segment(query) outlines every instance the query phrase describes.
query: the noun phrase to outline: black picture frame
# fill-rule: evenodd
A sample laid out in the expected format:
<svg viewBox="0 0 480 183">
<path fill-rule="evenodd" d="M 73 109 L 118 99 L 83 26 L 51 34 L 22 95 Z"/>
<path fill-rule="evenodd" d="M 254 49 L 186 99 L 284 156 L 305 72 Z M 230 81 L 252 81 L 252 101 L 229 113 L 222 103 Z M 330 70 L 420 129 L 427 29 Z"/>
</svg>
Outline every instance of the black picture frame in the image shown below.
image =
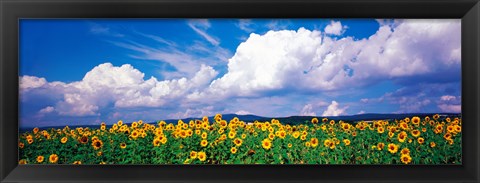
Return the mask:
<svg viewBox="0 0 480 183">
<path fill-rule="evenodd" d="M 226 181 L 239 182 L 410 182 L 480 182 L 479 136 L 480 72 L 480 4 L 478 0 L 304 0 L 145 0 L 138 1 L 130 0 L 0 0 L 0 31 L 1 36 L 0 63 L 0 181 L 5 182 L 222 182 Z M 18 166 L 18 32 L 18 23 L 20 18 L 163 18 L 161 17 L 174 18 L 428 18 L 460 18 L 462 22 L 462 82 L 463 156 L 462 165 L 413 165 L 409 166 L 395 165 L 240 165 L 123 165 L 83 165 L 79 166 L 63 165 L 36 165 Z"/>
</svg>

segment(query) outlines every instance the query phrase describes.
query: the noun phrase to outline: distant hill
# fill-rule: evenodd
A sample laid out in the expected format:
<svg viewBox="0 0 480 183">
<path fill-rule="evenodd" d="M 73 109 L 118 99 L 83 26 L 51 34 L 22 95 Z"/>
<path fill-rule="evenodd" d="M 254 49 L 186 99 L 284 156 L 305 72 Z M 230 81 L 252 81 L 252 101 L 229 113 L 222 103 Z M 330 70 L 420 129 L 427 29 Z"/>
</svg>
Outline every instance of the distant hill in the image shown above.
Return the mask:
<svg viewBox="0 0 480 183">
<path fill-rule="evenodd" d="M 245 122 L 264 121 L 270 121 L 273 119 L 278 119 L 281 123 L 286 124 L 301 124 L 311 120 L 311 119 L 315 117 L 319 119 L 325 118 L 336 121 L 341 120 L 347 122 L 369 121 L 374 120 L 386 120 L 403 119 L 407 117 L 419 116 L 419 117 L 423 118 L 426 116 L 433 116 L 434 114 L 438 114 L 444 117 L 446 116 L 451 117 L 461 117 L 461 114 L 455 113 L 416 113 L 394 114 L 386 114 L 369 113 L 365 114 L 361 114 L 345 116 L 301 116 L 279 117 L 266 117 L 254 115 L 248 115 L 226 114 L 222 114 L 222 119 L 229 121 L 236 117 Z M 72 129 L 77 127 L 81 127 L 98 128 L 100 125 L 82 125 L 80 126 L 68 126 Z M 168 119 L 163 121 L 170 123 L 177 124 L 178 119 Z M 201 118 L 183 118 L 182 121 L 187 122 L 191 120 L 201 120 Z M 19 131 L 21 132 L 30 131 L 34 128 L 29 127 L 27 128 L 20 128 Z M 46 127 L 42 127 L 41 129 L 56 128 L 62 128 L 65 126 L 50 126 Z M 212 123 L 214 120 L 214 116 L 210 116 L 208 120 Z M 145 122 L 151 124 L 156 124 L 158 121 Z M 107 125 L 107 127 L 111 127 L 113 125 Z"/>
<path fill-rule="evenodd" d="M 367 121 L 376 120 L 386 120 L 403 119 L 407 117 L 418 116 L 422 118 L 426 116 L 432 116 L 435 114 L 439 114 L 442 116 L 456 117 L 460 117 L 462 114 L 450 113 L 416 113 L 394 114 L 387 114 L 369 113 L 361 114 L 345 116 L 301 116 L 279 117 L 267 117 L 252 115 L 223 114 L 222 119 L 229 121 L 235 117 L 237 117 L 241 120 L 246 122 L 261 121 L 271 121 L 271 119 L 278 119 L 281 123 L 292 124 L 296 124 L 303 123 L 310 120 L 315 117 L 319 119 L 326 118 L 330 120 L 337 120 L 335 121 L 341 120 L 347 122 Z M 169 123 L 177 123 L 178 120 L 171 119 L 169 120 L 163 120 Z M 181 121 L 187 122 L 191 120 L 199 119 L 201 118 L 186 118 Z M 213 116 L 209 117 L 209 121 L 214 121 Z"/>
</svg>

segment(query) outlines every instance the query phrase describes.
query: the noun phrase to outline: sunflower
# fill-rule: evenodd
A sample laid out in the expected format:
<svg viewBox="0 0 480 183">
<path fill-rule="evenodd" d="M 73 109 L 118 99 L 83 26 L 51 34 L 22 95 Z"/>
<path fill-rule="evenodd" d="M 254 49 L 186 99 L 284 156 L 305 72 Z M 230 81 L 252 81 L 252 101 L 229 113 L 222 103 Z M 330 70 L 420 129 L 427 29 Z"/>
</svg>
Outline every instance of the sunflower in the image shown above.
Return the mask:
<svg viewBox="0 0 480 183">
<path fill-rule="evenodd" d="M 37 127 L 36 126 L 33 130 L 33 133 L 36 134 L 39 132 L 39 128 Z"/>
<path fill-rule="evenodd" d="M 162 136 L 157 137 L 159 138 L 162 144 L 164 144 L 168 141 L 167 138 L 168 137 Z"/>
<path fill-rule="evenodd" d="M 269 139 L 264 139 L 262 142 L 262 147 L 267 150 L 271 148 L 272 146 L 271 140 Z"/>
<path fill-rule="evenodd" d="M 452 145 L 454 143 L 453 139 L 447 139 L 447 142 L 450 144 L 448 145 Z"/>
<path fill-rule="evenodd" d="M 92 145 L 95 150 L 97 150 L 101 148 L 102 148 L 103 144 L 104 143 L 100 140 L 96 140 L 92 142 Z"/>
<path fill-rule="evenodd" d="M 280 134 L 278 136 L 283 139 L 286 137 L 286 132 L 282 130 L 282 131 L 277 132 Z"/>
<path fill-rule="evenodd" d="M 420 131 L 425 132 L 428 130 L 426 128 L 421 128 L 423 129 Z"/>
<path fill-rule="evenodd" d="M 23 149 L 25 145 L 23 142 L 19 142 L 19 145 L 18 145 L 20 149 Z"/>
<path fill-rule="evenodd" d="M 324 121 L 324 123 L 328 121 L 328 119 L 327 118 L 323 118 L 322 121 L 323 123 Z"/>
<path fill-rule="evenodd" d="M 81 164 L 83 163 L 80 161 L 75 161 L 72 163 L 78 165 Z"/>
<path fill-rule="evenodd" d="M 300 136 L 300 132 L 296 131 L 292 133 L 292 135 L 294 138 L 298 138 Z"/>
<path fill-rule="evenodd" d="M 187 131 L 183 130 L 182 129 L 179 133 L 180 137 L 182 138 L 186 138 L 188 134 L 187 135 Z"/>
<path fill-rule="evenodd" d="M 203 139 L 206 139 L 208 136 L 209 135 L 205 132 L 204 131 L 201 135 L 202 140 Z"/>
<path fill-rule="evenodd" d="M 328 139 L 327 139 L 325 140 L 324 141 L 324 145 L 325 147 L 329 147 L 332 142 Z"/>
<path fill-rule="evenodd" d="M 462 129 L 462 127 L 458 125 L 455 125 L 454 128 L 455 128 L 455 132 L 460 133 Z"/>
<path fill-rule="evenodd" d="M 417 137 L 420 135 L 420 131 L 418 130 L 412 130 L 411 132 L 412 136 Z"/>
<path fill-rule="evenodd" d="M 355 131 L 353 132 L 352 133 L 353 138 L 354 137 L 357 136 L 357 132 Z"/>
<path fill-rule="evenodd" d="M 64 137 L 61 139 L 61 143 L 64 144 L 68 141 L 68 138 L 67 137 Z"/>
<path fill-rule="evenodd" d="M 330 150 L 331 149 L 335 149 L 336 145 L 336 143 L 335 142 L 331 142 L 329 145 Z"/>
<path fill-rule="evenodd" d="M 230 150 L 231 153 L 234 154 L 237 152 L 237 148 L 236 147 L 232 147 Z"/>
<path fill-rule="evenodd" d="M 187 136 L 189 137 L 193 135 L 193 131 L 191 129 L 187 129 L 189 130 L 186 130 Z"/>
<path fill-rule="evenodd" d="M 207 157 L 206 158 L 206 153 L 202 151 L 198 153 L 197 158 L 201 161 L 205 161 Z"/>
<path fill-rule="evenodd" d="M 83 136 L 77 140 L 79 141 L 79 142 L 83 144 L 89 143 L 88 142 L 88 137 L 87 136 Z"/>
<path fill-rule="evenodd" d="M 247 135 L 246 134 L 242 134 L 241 137 L 243 139 L 245 139 Z"/>
<path fill-rule="evenodd" d="M 125 149 L 127 147 L 126 143 L 122 142 L 121 144 L 120 142 L 120 147 L 121 149 Z"/>
<path fill-rule="evenodd" d="M 192 159 L 196 159 L 197 158 L 197 154 L 199 154 L 195 151 L 191 151 L 190 154 L 190 158 Z"/>
<path fill-rule="evenodd" d="M 384 133 L 385 130 L 384 129 L 382 126 L 379 126 L 377 129 L 377 133 L 380 133 L 378 134 Z"/>
<path fill-rule="evenodd" d="M 349 130 L 350 129 L 350 125 L 348 124 L 343 124 L 342 126 L 343 130 Z"/>
<path fill-rule="evenodd" d="M 24 159 L 19 160 L 19 163 L 18 164 L 24 165 L 22 164 L 27 164 L 27 161 Z"/>
<path fill-rule="evenodd" d="M 208 141 L 204 139 L 202 140 L 201 140 L 200 144 L 203 148 L 204 147 L 208 145 Z"/>
<path fill-rule="evenodd" d="M 132 139 L 137 139 L 140 134 L 139 131 L 135 130 L 130 134 L 130 137 L 134 138 Z"/>
<path fill-rule="evenodd" d="M 392 143 L 388 144 L 388 151 L 393 154 L 397 152 L 398 150 L 398 146 Z"/>
<path fill-rule="evenodd" d="M 268 136 L 269 139 L 272 140 L 276 137 L 275 136 L 273 133 L 270 133 Z"/>
<path fill-rule="evenodd" d="M 155 138 L 154 140 L 153 138 L 153 146 L 157 147 L 160 146 L 161 141 L 162 142 L 159 138 Z"/>
<path fill-rule="evenodd" d="M 424 121 L 430 121 L 430 117 L 428 116 L 427 115 L 424 119 L 426 120 Z"/>
<path fill-rule="evenodd" d="M 447 117 L 445 120 L 449 123 L 451 122 L 451 118 Z"/>
<path fill-rule="evenodd" d="M 379 150 L 383 150 L 383 149 L 385 145 L 384 143 L 378 143 L 377 146 L 378 151 Z"/>
<path fill-rule="evenodd" d="M 307 147 L 311 147 L 311 143 L 309 142 L 305 142 L 305 146 Z"/>
<path fill-rule="evenodd" d="M 236 146 L 241 146 L 241 145 L 243 141 L 239 138 L 237 138 L 233 141 Z"/>
<path fill-rule="evenodd" d="M 54 154 L 51 154 L 49 157 L 49 162 L 52 163 L 57 163 L 59 159 L 58 155 Z"/>
<path fill-rule="evenodd" d="M 438 115 L 440 114 L 436 114 L 432 117 L 436 120 L 438 120 L 440 116 Z"/>
<path fill-rule="evenodd" d="M 419 144 L 423 144 L 424 142 L 424 138 L 421 137 L 417 139 L 417 140 Z"/>
<path fill-rule="evenodd" d="M 446 133 L 443 137 L 447 140 L 451 139 L 452 135 L 450 133 Z"/>
<path fill-rule="evenodd" d="M 401 154 L 404 155 L 410 154 L 410 150 L 408 148 L 404 148 L 401 150 Z"/>
<path fill-rule="evenodd" d="M 42 155 L 38 156 L 37 157 L 36 159 L 38 163 L 42 163 L 44 160 L 44 156 L 40 156 Z"/>
<path fill-rule="evenodd" d="M 433 148 L 436 146 L 435 142 L 430 142 L 430 147 Z"/>
<path fill-rule="evenodd" d="M 314 124 L 318 124 L 319 120 L 316 118 L 312 118 L 311 122 Z"/>
<path fill-rule="evenodd" d="M 102 126 L 99 128 L 103 131 L 106 130 L 106 126 Z"/>
<path fill-rule="evenodd" d="M 225 120 L 221 120 L 220 123 L 221 128 L 224 128 L 228 125 L 226 121 Z"/>
<path fill-rule="evenodd" d="M 27 143 L 30 144 L 34 143 L 33 142 L 33 139 L 27 139 Z"/>
<path fill-rule="evenodd" d="M 349 139 L 344 139 L 343 141 L 346 146 L 349 146 L 351 142 Z"/>
<path fill-rule="evenodd" d="M 407 136 L 408 136 L 406 132 L 402 131 L 403 132 L 399 133 L 397 137 L 399 142 L 404 142 L 406 140 Z"/>
<path fill-rule="evenodd" d="M 401 159 L 400 157 L 402 163 L 407 164 L 411 162 L 412 160 L 412 159 L 409 154 L 405 155 L 401 155 Z"/>
<path fill-rule="evenodd" d="M 328 123 L 333 126 L 335 123 L 335 122 L 336 121 L 332 120 Z"/>
<path fill-rule="evenodd" d="M 290 143 L 288 143 L 287 147 L 290 148 L 292 147 L 292 144 Z"/>
<path fill-rule="evenodd" d="M 421 120 L 418 116 L 416 116 L 411 119 L 412 124 L 416 125 L 420 125 L 419 124 Z"/>
<path fill-rule="evenodd" d="M 450 133 L 454 133 L 455 131 L 454 126 L 450 125 L 448 126 L 447 127 L 447 131 Z"/>
<path fill-rule="evenodd" d="M 408 129 L 408 124 L 404 122 L 402 122 L 399 124 L 400 128 L 402 128 L 404 130 Z"/>
<path fill-rule="evenodd" d="M 302 141 L 306 140 L 306 135 L 301 135 L 300 138 Z"/>
<path fill-rule="evenodd" d="M 228 137 L 231 139 L 235 138 L 236 134 L 236 132 L 235 131 L 231 131 L 228 133 Z"/>
<path fill-rule="evenodd" d="M 317 147 L 319 142 L 320 141 L 316 138 L 311 138 L 310 142 L 312 147 Z"/>
</svg>

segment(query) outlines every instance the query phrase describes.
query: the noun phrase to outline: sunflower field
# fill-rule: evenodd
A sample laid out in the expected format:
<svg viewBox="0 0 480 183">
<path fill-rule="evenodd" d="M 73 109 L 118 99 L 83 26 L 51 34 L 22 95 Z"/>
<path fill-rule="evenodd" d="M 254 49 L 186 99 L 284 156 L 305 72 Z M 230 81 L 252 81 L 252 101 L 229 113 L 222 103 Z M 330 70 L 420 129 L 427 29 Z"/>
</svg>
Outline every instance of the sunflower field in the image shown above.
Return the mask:
<svg viewBox="0 0 480 183">
<path fill-rule="evenodd" d="M 416 116 L 399 120 L 391 120 L 363 121 L 351 123 L 333 120 L 312 118 L 308 123 L 295 125 L 284 124 L 278 120 L 245 122 L 237 118 L 227 121 L 218 113 L 211 122 L 206 118 L 184 122 L 180 120 L 175 124 L 161 121 L 156 124 L 150 124 L 139 121 L 127 124 L 120 121 L 108 127 L 104 122 L 97 128 L 77 128 L 71 129 L 67 126 L 62 129 L 49 129 L 41 130 L 37 128 L 19 135 L 19 164 L 462 164 L 462 122 L 461 118 L 440 117 L 438 114 L 421 118 Z"/>
</svg>

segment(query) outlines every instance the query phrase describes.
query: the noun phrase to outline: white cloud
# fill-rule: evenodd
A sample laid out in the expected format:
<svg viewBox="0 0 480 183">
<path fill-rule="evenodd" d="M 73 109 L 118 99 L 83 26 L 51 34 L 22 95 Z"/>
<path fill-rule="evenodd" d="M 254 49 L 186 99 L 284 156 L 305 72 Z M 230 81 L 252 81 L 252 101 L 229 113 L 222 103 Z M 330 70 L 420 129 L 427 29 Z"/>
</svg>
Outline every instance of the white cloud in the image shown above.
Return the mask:
<svg viewBox="0 0 480 183">
<path fill-rule="evenodd" d="M 44 114 L 53 112 L 54 111 L 54 107 L 50 106 L 48 106 L 44 108 L 39 111 L 40 114 Z"/>
<path fill-rule="evenodd" d="M 248 115 L 253 113 L 243 110 L 241 110 L 234 113 L 237 115 Z"/>
<path fill-rule="evenodd" d="M 218 73 L 211 66 L 202 65 L 193 77 L 159 81 L 154 77 L 144 81 L 144 74 L 130 65 L 126 64 L 119 67 L 114 66 L 110 63 L 105 63 L 97 66 L 87 73 L 84 78 L 80 81 L 70 83 L 46 82 L 40 82 L 44 88 L 51 91 L 46 94 L 59 92 L 63 94 L 63 99 L 57 102 L 55 108 L 59 115 L 74 116 L 91 116 L 100 115 L 99 110 L 111 104 L 115 107 L 120 108 L 143 107 L 158 107 L 167 104 L 173 105 L 181 101 L 186 94 L 198 90 L 207 86 L 210 82 Z M 33 86 L 39 86 L 39 84 L 32 84 L 32 82 L 22 82 L 20 88 L 27 88 Z M 44 81 L 39 78 L 31 77 L 20 77 L 29 81 Z"/>
<path fill-rule="evenodd" d="M 43 86 L 48 83 L 47 82 L 45 78 L 40 78 L 32 76 L 23 76 L 19 78 L 19 87 L 21 91 L 29 91 L 27 90 L 38 88 Z"/>
<path fill-rule="evenodd" d="M 312 104 L 309 104 L 305 105 L 302 109 L 300 113 L 301 116 L 316 116 L 316 114 L 313 110 L 313 106 Z"/>
<path fill-rule="evenodd" d="M 460 42 L 460 20 L 405 20 L 393 27 L 382 25 L 375 34 L 366 39 L 356 40 L 350 37 L 341 38 L 337 40 L 321 34 L 319 31 L 312 31 L 302 28 L 296 31 L 288 30 L 270 31 L 263 35 L 252 33 L 249 38 L 238 46 L 235 55 L 228 61 L 228 72 L 220 78 L 214 80 L 207 90 L 189 97 L 220 99 L 232 96 L 258 96 L 265 92 L 286 90 L 302 92 L 315 91 L 336 91 L 352 87 L 360 87 L 386 80 L 402 79 L 413 76 L 428 76 L 448 73 L 454 76 L 460 72 L 460 56 L 451 56 L 459 54 Z"/>
<path fill-rule="evenodd" d="M 220 40 L 217 38 L 205 32 L 211 26 L 208 20 L 206 19 L 197 19 L 195 20 L 191 20 L 188 22 L 188 26 L 198 34 L 204 38 L 213 45 L 217 46 L 220 44 Z"/>
<path fill-rule="evenodd" d="M 454 100 L 457 98 L 454 96 L 448 95 L 444 95 L 443 97 L 442 95 L 440 99 L 443 101 L 447 101 Z"/>
<path fill-rule="evenodd" d="M 325 30 L 325 33 L 333 35 L 337 35 L 338 36 L 343 34 L 347 28 L 347 26 L 342 26 L 341 22 L 340 21 L 336 22 L 335 21 L 331 21 L 331 23 L 325 27 L 324 32 Z"/>
<path fill-rule="evenodd" d="M 170 118 L 176 119 L 180 119 L 194 116 L 198 117 L 203 116 L 210 116 L 214 115 L 213 111 L 211 111 L 215 108 L 212 106 L 208 106 L 203 108 L 197 109 L 188 109 L 184 112 L 179 112 L 172 114 L 169 115 Z"/>
<path fill-rule="evenodd" d="M 363 110 L 361 110 L 361 111 L 356 114 L 363 114 L 367 113 Z"/>
<path fill-rule="evenodd" d="M 444 104 L 440 104 L 439 106 L 438 104 L 439 109 L 443 112 L 454 113 L 460 113 L 461 111 L 461 105 Z"/>
<path fill-rule="evenodd" d="M 132 58 L 146 60 L 152 60 L 159 61 L 163 63 L 167 63 L 176 69 L 174 71 L 162 69 L 160 73 L 165 79 L 171 79 L 185 77 L 192 77 L 202 64 L 213 66 L 226 64 L 227 60 L 231 55 L 230 51 L 219 46 L 206 45 L 201 42 L 195 41 L 192 45 L 185 48 L 180 48 L 175 43 L 157 36 L 149 35 L 143 35 L 145 36 L 167 45 L 169 47 L 159 48 L 154 48 L 153 46 L 149 46 L 132 41 L 127 40 L 123 42 L 110 42 L 114 45 L 141 53 L 136 55 L 130 55 Z"/>
<path fill-rule="evenodd" d="M 461 96 L 460 96 L 445 95 L 441 96 L 439 101 L 437 102 L 437 106 L 442 112 L 455 113 L 460 113 L 461 111 Z"/>
<path fill-rule="evenodd" d="M 118 37 L 123 37 L 126 35 L 118 33 L 114 31 L 109 27 L 107 26 L 95 23 L 90 23 L 90 31 L 92 34 L 96 34 L 109 36 Z"/>
<path fill-rule="evenodd" d="M 250 33 L 251 31 L 252 33 L 254 29 L 251 27 L 253 24 L 252 20 L 250 19 L 239 19 L 237 24 L 235 25 L 240 29 L 244 31 Z"/>
<path fill-rule="evenodd" d="M 271 30 L 282 30 L 287 29 L 288 26 L 292 24 L 291 23 L 290 20 L 286 19 L 275 19 L 273 20 L 272 20 L 268 23 L 266 25 L 267 28 Z"/>
<path fill-rule="evenodd" d="M 345 114 L 345 110 L 348 109 L 349 106 L 342 107 L 342 108 L 340 107 L 338 102 L 334 101 L 331 102 L 331 103 L 323 113 L 322 116 L 338 116 L 343 115 Z"/>
</svg>

